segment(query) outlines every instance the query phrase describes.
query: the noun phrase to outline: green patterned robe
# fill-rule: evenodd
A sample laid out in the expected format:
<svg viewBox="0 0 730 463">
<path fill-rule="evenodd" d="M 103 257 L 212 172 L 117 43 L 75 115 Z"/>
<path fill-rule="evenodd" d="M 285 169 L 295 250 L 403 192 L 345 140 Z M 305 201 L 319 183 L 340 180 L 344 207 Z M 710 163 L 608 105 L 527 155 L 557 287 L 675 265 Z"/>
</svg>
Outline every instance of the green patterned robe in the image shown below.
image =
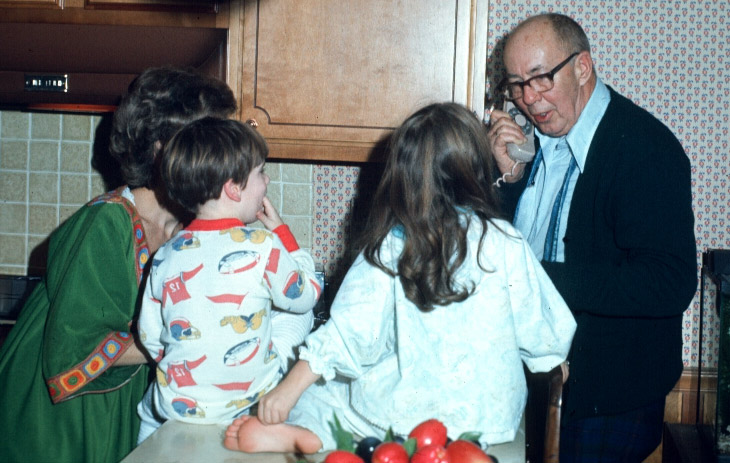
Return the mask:
<svg viewBox="0 0 730 463">
<path fill-rule="evenodd" d="M 120 196 L 121 189 L 93 200 L 79 210 L 50 236 L 47 274 L 30 296 L 0 352 L 0 460 L 30 462 L 117 462 L 130 452 L 135 445 L 139 426 L 136 407 L 148 384 L 148 369 L 146 365 L 112 367 L 112 365 L 131 344 L 130 323 L 135 313 L 139 282 L 149 254 L 140 218 L 132 204 Z"/>
</svg>

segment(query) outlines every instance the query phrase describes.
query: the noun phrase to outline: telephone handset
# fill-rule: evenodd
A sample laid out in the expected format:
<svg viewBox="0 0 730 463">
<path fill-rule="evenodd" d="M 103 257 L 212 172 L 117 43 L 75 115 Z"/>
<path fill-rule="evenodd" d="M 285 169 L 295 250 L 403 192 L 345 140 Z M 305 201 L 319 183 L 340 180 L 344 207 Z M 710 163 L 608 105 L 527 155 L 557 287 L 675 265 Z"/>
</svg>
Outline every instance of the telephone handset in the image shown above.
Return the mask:
<svg viewBox="0 0 730 463">
<path fill-rule="evenodd" d="M 525 143 L 518 145 L 514 143 L 507 143 L 508 156 L 516 161 L 526 163 L 531 161 L 535 157 L 534 136 L 534 127 L 531 121 L 510 101 L 506 100 L 504 105 L 504 109 L 517 124 L 521 128 L 523 133 L 527 139 Z"/>
</svg>

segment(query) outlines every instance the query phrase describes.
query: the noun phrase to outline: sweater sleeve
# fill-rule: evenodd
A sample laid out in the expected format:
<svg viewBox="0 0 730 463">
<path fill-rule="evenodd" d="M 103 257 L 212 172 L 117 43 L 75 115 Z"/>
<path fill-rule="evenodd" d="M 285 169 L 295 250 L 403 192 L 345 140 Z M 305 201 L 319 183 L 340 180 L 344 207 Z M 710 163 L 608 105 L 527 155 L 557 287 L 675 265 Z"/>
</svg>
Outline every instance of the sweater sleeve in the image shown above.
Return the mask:
<svg viewBox="0 0 730 463">
<path fill-rule="evenodd" d="M 309 334 L 313 326 L 314 316 L 312 311 L 301 313 L 292 313 L 274 308 L 271 313 L 272 333 L 272 340 L 276 346 L 278 353 L 285 359 L 287 371 L 291 367 L 297 356 L 296 353 L 297 348 L 302 344 L 307 334 Z"/>
<path fill-rule="evenodd" d="M 157 271 L 158 266 L 153 265 L 146 280 L 146 283 L 140 305 L 141 305 L 138 323 L 138 328 L 140 340 L 152 359 L 158 361 L 162 358 L 164 351 L 164 346 L 161 341 L 161 335 L 164 329 L 164 324 L 162 316 L 162 303 L 160 298 L 155 297 L 154 290 L 158 287 L 159 281 L 159 277 Z"/>
<path fill-rule="evenodd" d="M 49 251 L 49 265 L 46 278 L 50 303 L 43 343 L 43 371 L 53 402 L 59 402 L 83 393 L 120 388 L 139 369 L 138 365 L 110 368 L 133 341 L 130 331 L 130 323 L 133 317 L 138 289 L 134 263 L 135 255 L 130 217 L 123 207 L 117 204 L 97 204 L 83 207 L 52 236 Z M 73 384 L 66 378 L 73 378 Z"/>
</svg>

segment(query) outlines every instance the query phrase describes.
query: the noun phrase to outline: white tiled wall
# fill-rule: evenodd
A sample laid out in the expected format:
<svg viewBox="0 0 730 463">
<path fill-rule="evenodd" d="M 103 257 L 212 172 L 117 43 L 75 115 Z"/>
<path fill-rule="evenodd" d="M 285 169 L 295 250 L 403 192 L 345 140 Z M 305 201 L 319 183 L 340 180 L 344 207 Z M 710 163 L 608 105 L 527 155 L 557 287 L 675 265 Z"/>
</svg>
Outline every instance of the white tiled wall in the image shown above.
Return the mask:
<svg viewBox="0 0 730 463">
<path fill-rule="evenodd" d="M 101 116 L 0 111 L 0 274 L 24 275 L 41 273 L 45 261 L 41 244 L 59 224 L 89 200 L 107 190 L 102 176 L 92 168 L 92 159 L 97 126 L 102 120 Z M 270 176 L 269 195 L 285 222 L 289 224 L 301 247 L 310 249 L 312 245 L 312 165 L 269 162 L 265 170 Z"/>
</svg>

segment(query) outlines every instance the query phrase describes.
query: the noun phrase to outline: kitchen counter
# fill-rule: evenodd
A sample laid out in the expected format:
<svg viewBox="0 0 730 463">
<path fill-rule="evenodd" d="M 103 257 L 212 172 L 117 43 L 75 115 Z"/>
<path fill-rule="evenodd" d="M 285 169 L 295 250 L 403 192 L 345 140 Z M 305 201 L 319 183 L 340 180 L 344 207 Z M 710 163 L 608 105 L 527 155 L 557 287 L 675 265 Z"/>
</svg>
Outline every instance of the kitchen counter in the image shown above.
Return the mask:
<svg viewBox="0 0 730 463">
<path fill-rule="evenodd" d="M 196 425 L 173 421 L 168 421 L 123 460 L 122 463 L 145 463 L 154 462 L 177 463 L 191 462 L 222 463 L 294 463 L 300 461 L 315 463 L 321 462 L 327 454 L 306 455 L 303 459 L 293 454 L 267 453 L 253 454 L 231 451 L 223 447 L 222 442 L 225 426 L 219 425 Z M 524 463 L 525 459 L 524 419 L 516 438 L 513 442 L 491 446 L 487 452 L 497 457 L 500 463 Z"/>
</svg>

